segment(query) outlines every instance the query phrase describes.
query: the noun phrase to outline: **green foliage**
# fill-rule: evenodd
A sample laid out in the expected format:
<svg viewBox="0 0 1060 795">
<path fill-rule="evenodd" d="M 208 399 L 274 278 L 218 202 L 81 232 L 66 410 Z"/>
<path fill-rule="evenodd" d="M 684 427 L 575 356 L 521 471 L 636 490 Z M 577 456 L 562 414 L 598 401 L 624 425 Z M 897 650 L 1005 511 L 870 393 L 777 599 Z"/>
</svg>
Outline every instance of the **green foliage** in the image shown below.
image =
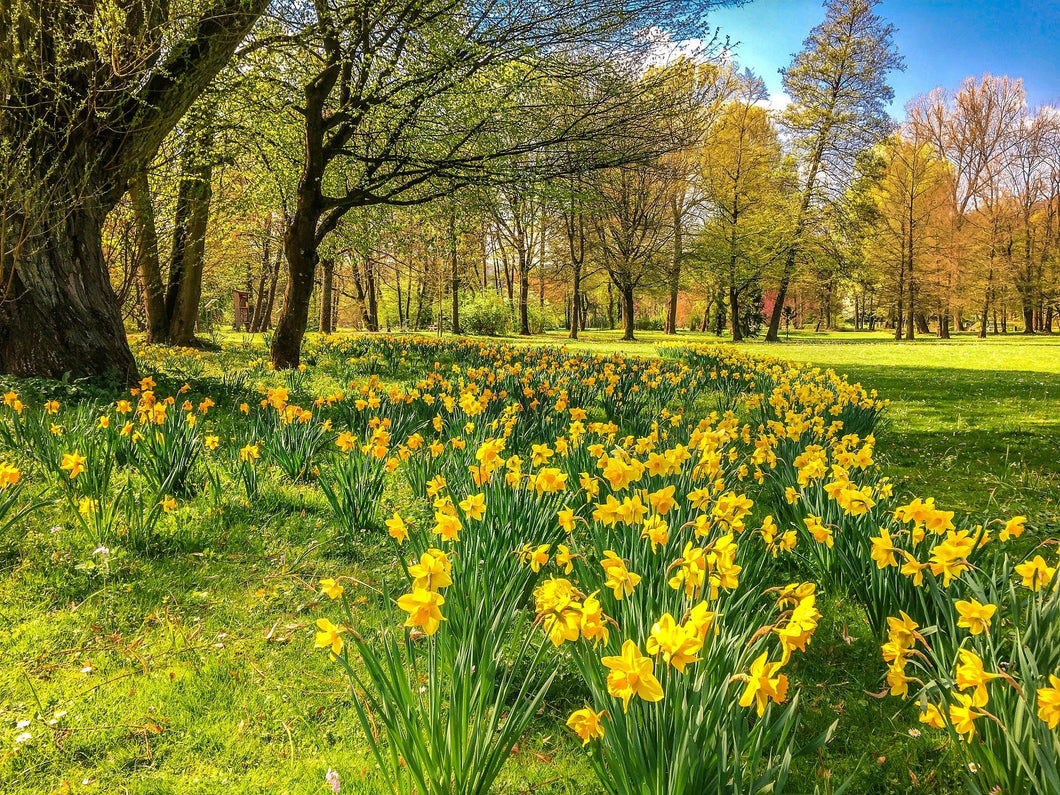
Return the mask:
<svg viewBox="0 0 1060 795">
<path fill-rule="evenodd" d="M 472 299 L 463 301 L 460 308 L 462 328 L 468 333 L 481 336 L 507 336 L 512 330 L 512 309 L 505 298 L 491 291 L 482 291 L 474 294 Z"/>
<path fill-rule="evenodd" d="M 347 453 L 340 455 L 322 470 L 319 480 L 320 486 L 340 530 L 340 538 L 347 549 L 355 548 L 359 535 L 379 528 L 379 501 L 384 485 L 384 472 L 379 463 L 357 446 Z"/>
</svg>

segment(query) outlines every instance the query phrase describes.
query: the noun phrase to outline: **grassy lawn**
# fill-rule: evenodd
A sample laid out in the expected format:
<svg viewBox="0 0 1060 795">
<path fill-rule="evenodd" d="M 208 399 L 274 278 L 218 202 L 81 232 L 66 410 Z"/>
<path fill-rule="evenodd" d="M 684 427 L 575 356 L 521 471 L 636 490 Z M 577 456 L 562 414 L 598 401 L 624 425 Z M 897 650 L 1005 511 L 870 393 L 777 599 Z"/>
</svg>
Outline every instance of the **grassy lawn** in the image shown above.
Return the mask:
<svg viewBox="0 0 1060 795">
<path fill-rule="evenodd" d="M 328 511 L 319 495 L 278 481 L 266 483 L 259 504 L 188 508 L 170 523 L 161 549 L 152 555 L 91 550 L 55 511 L 45 511 L 0 537 L 0 793 L 321 793 L 327 768 L 341 769 L 345 792 L 373 791 L 371 762 L 340 671 L 310 650 L 312 622 L 320 614 L 316 584 L 322 576 L 352 576 L 371 590 L 392 576 L 394 561 L 381 542 L 367 542 L 351 555 L 317 542 Z M 1018 337 L 893 343 L 881 334 L 794 335 L 782 345 L 747 344 L 747 349 L 835 369 L 892 401 L 877 449 L 885 467 L 912 494 L 936 497 L 943 507 L 991 517 L 1027 513 L 1038 537 L 1057 534 L 1056 501 L 1060 484 L 1060 339 Z M 795 775 L 801 791 L 854 778 L 850 792 L 961 792 L 955 753 L 909 731 L 917 725 L 910 706 L 875 697 L 882 688 L 879 656 L 858 611 L 836 594 L 824 595 L 824 620 L 808 654 L 792 666 L 803 686 L 808 736 L 839 718 L 837 736 L 819 759 L 802 762 Z M 586 794 L 598 791 L 576 739 L 562 726 L 568 706 L 562 684 L 507 765 L 504 793 Z M 637 343 L 623 343 L 613 333 L 589 332 L 572 349 L 654 355 L 674 338 L 644 332 Z M 206 353 L 204 371 L 193 380 L 195 391 L 221 387 L 224 367 Z M 20 721 L 34 717 L 32 753 L 10 751 Z M 715 342 L 713 335 L 681 334 L 677 342 Z M 568 344 L 562 335 L 534 337 L 530 343 Z M 378 618 L 363 598 L 363 619 L 369 624 Z M 404 495 L 387 492 L 382 502 L 397 505 Z"/>
</svg>

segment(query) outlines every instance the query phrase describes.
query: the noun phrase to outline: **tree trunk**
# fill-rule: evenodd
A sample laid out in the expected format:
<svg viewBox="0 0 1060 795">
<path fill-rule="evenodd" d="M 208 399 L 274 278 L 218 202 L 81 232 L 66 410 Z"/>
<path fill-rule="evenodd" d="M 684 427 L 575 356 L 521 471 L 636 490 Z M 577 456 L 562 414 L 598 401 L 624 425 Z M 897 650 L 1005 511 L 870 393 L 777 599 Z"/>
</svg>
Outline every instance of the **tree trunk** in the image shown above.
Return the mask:
<svg viewBox="0 0 1060 795">
<path fill-rule="evenodd" d="M 799 209 L 795 221 L 792 238 L 785 254 L 783 270 L 765 341 L 772 342 L 779 342 L 779 328 L 783 313 L 783 309 L 791 279 L 794 273 L 800 241 L 804 228 L 811 198 L 824 154 L 825 139 L 821 137 L 810 159 L 807 181 L 804 187 Z"/>
<path fill-rule="evenodd" d="M 785 258 L 784 273 L 780 281 L 765 340 L 769 342 L 779 342 L 779 327 L 790 281 L 790 275 L 794 270 L 796 249 L 791 245 Z"/>
<path fill-rule="evenodd" d="M 270 353 L 271 361 L 276 369 L 296 368 L 300 363 L 300 347 L 307 326 L 316 267 L 319 257 L 315 240 L 316 214 L 311 212 L 297 213 L 287 232 L 284 246 L 288 267 L 288 280 L 281 314 L 277 322 Z"/>
<path fill-rule="evenodd" d="M 529 254 L 521 246 L 518 255 L 519 301 L 519 313 L 520 335 L 530 336 L 531 332 L 528 317 L 529 262 Z"/>
<path fill-rule="evenodd" d="M 277 253 L 271 269 L 269 290 L 266 304 L 258 331 L 263 331 L 272 329 L 273 325 L 272 319 L 275 305 L 275 301 L 281 268 L 283 261 L 283 246 L 277 246 Z"/>
<path fill-rule="evenodd" d="M 989 285 L 992 280 L 992 268 L 988 277 L 988 286 L 985 292 L 984 301 L 978 338 L 983 339 L 987 338 L 987 326 L 989 321 L 991 298 L 991 288 Z M 997 333 L 997 328 L 996 313 L 995 311 L 994 322 L 994 332 Z"/>
<path fill-rule="evenodd" d="M 459 298 L 460 282 L 458 264 L 457 239 L 455 221 L 455 205 L 450 212 L 449 228 L 451 286 L 451 326 L 453 335 L 459 335 L 463 334 L 460 324 L 460 305 Z"/>
<path fill-rule="evenodd" d="M 575 263 L 573 270 L 573 295 L 571 313 L 570 331 L 569 336 L 570 339 L 578 339 L 581 310 L 581 269 L 580 264 Z"/>
<path fill-rule="evenodd" d="M 323 334 L 329 334 L 334 332 L 333 298 L 333 293 L 335 262 L 333 258 L 328 257 L 321 260 L 322 272 L 319 330 Z"/>
<path fill-rule="evenodd" d="M 730 311 L 732 318 L 731 322 L 733 342 L 742 342 L 743 336 L 740 320 L 739 301 L 739 293 L 735 285 L 730 284 L 729 291 L 729 297 Z"/>
<path fill-rule="evenodd" d="M 367 299 L 367 322 L 368 330 L 372 332 L 378 332 L 380 329 L 378 299 L 378 290 L 376 273 L 374 263 L 369 252 L 366 259 L 366 271 L 365 276 Z"/>
<path fill-rule="evenodd" d="M 211 195 L 214 126 L 212 110 L 206 110 L 191 122 L 198 127 L 185 143 L 182 159 L 182 176 L 178 191 L 168 292 L 166 302 L 169 318 L 169 341 L 176 345 L 193 345 L 201 295 L 206 233 L 208 224 Z"/>
<path fill-rule="evenodd" d="M 137 170 L 129 186 L 129 195 L 135 222 L 137 238 L 136 254 L 141 283 L 147 329 L 147 342 L 156 344 L 165 342 L 168 334 L 169 319 L 166 310 L 165 291 L 162 280 L 154 210 L 148 180 L 147 169 Z"/>
<path fill-rule="evenodd" d="M 1022 333 L 1031 335 L 1035 334 L 1034 311 L 1033 304 L 1024 303 L 1022 310 L 1024 321 L 1024 328 Z"/>
<path fill-rule="evenodd" d="M 681 271 L 683 256 L 683 227 L 680 213 L 674 200 L 672 208 L 674 232 L 674 246 L 672 264 L 669 282 L 669 288 L 668 307 L 664 333 L 670 335 L 676 335 L 676 323 Z"/>
<path fill-rule="evenodd" d="M 255 333 L 261 330 L 262 316 L 268 290 L 267 285 L 272 263 L 272 232 L 273 216 L 270 212 L 266 219 L 262 244 L 261 270 L 249 331 Z"/>
<path fill-rule="evenodd" d="M 127 341 L 120 310 L 105 264 L 102 246 L 102 228 L 105 212 L 91 196 L 79 198 L 71 191 L 68 200 L 61 199 L 62 191 L 55 191 L 47 205 L 33 207 L 41 224 L 41 232 L 22 247 L 7 298 L 0 303 L 0 371 L 22 377 L 37 376 L 61 380 L 66 373 L 76 377 L 99 375 L 111 372 L 124 384 L 132 384 L 138 379 L 137 367 Z M 5 277 L 13 263 L 3 262 Z"/>
<path fill-rule="evenodd" d="M 633 284 L 627 283 L 621 286 L 624 333 L 622 339 L 625 341 L 634 341 L 634 295 Z"/>
</svg>

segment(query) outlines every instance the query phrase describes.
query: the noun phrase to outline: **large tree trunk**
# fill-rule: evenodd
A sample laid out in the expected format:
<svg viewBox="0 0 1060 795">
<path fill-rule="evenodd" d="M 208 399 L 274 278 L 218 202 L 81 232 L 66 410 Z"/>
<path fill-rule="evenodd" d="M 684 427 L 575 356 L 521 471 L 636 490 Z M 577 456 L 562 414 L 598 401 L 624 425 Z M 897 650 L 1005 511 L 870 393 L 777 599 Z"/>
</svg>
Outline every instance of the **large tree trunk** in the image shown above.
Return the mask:
<svg viewBox="0 0 1060 795">
<path fill-rule="evenodd" d="M 146 168 L 137 171 L 129 185 L 129 195 L 134 217 L 137 239 L 136 254 L 147 325 L 147 342 L 156 344 L 165 342 L 168 334 L 169 318 L 166 308 L 165 291 L 162 280 L 155 217 Z"/>
<path fill-rule="evenodd" d="M 1022 310 L 1024 321 L 1024 328 L 1022 333 L 1034 335 L 1035 331 L 1035 316 L 1033 304 L 1026 302 L 1023 305 Z"/>
<path fill-rule="evenodd" d="M 0 303 L 0 371 L 18 376 L 40 376 L 59 380 L 66 374 L 77 377 L 114 373 L 122 383 L 131 384 L 138 378 L 137 367 L 127 341 L 120 310 L 104 261 L 102 246 L 102 225 L 105 212 L 92 197 L 76 198 L 72 192 L 65 201 L 57 191 L 48 205 L 34 207 L 42 230 L 22 247 L 9 292 Z M 13 263 L 6 260 L 2 268 L 6 278 Z"/>
<path fill-rule="evenodd" d="M 323 205 L 322 183 L 328 161 L 324 145 L 326 127 L 325 101 L 341 75 L 341 65 L 332 51 L 326 69 L 305 87 L 305 104 L 303 111 L 305 130 L 303 165 L 298 185 L 295 210 L 285 234 L 284 250 L 288 266 L 288 278 L 283 305 L 271 346 L 270 359 L 276 369 L 296 368 L 300 363 L 300 350 L 308 322 L 310 303 L 319 256 L 318 246 Z"/>
<path fill-rule="evenodd" d="M 313 213 L 298 213 L 287 231 L 284 248 L 288 266 L 288 280 L 281 314 L 277 322 L 270 353 L 270 359 L 276 369 L 296 368 L 300 363 L 300 347 L 307 327 L 316 268 L 319 259 L 315 238 L 317 216 Z"/>
</svg>

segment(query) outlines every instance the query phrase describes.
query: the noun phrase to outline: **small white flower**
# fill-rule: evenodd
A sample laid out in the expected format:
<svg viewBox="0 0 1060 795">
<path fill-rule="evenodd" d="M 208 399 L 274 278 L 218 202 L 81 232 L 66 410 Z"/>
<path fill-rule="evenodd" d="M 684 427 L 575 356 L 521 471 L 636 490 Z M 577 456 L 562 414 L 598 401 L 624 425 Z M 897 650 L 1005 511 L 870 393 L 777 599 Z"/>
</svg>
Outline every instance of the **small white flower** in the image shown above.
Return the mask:
<svg viewBox="0 0 1060 795">
<path fill-rule="evenodd" d="M 81 669 L 81 673 L 85 674 L 89 674 L 94 670 L 92 666 L 90 665 L 86 665 Z"/>
<path fill-rule="evenodd" d="M 93 551 L 92 555 L 110 555 L 110 550 L 105 546 L 99 546 Z"/>
<path fill-rule="evenodd" d="M 56 534 L 60 532 L 62 528 L 60 528 L 62 527 L 57 525 L 50 528 L 50 533 L 52 534 Z"/>
<path fill-rule="evenodd" d="M 917 738 L 921 736 L 921 730 L 914 728 L 910 728 L 908 731 L 909 735 L 914 738 Z"/>
<path fill-rule="evenodd" d="M 29 726 L 31 722 L 29 719 L 21 719 L 16 724 L 16 729 L 23 729 Z"/>
<path fill-rule="evenodd" d="M 975 774 L 979 772 L 981 768 L 977 763 L 973 762 L 968 762 L 968 768 L 971 773 Z"/>
<path fill-rule="evenodd" d="M 21 744 L 27 742 L 32 739 L 32 735 L 28 732 L 24 732 L 15 737 L 14 743 Z"/>
<path fill-rule="evenodd" d="M 329 768 L 325 777 L 325 784 L 330 787 L 333 794 L 338 794 L 341 790 L 341 784 L 339 774 L 335 771 Z"/>
</svg>

